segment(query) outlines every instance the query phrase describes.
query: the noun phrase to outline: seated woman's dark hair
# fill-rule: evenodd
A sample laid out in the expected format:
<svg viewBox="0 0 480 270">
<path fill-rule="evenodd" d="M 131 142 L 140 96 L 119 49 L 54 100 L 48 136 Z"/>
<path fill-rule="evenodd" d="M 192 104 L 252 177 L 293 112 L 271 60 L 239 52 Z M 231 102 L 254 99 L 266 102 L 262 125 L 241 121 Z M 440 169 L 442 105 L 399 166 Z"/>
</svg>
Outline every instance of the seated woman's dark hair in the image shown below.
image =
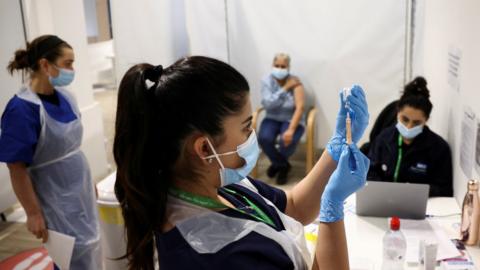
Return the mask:
<svg viewBox="0 0 480 270">
<path fill-rule="evenodd" d="M 415 78 L 415 79 L 405 86 L 403 94 L 400 99 L 398 105 L 398 112 L 406 106 L 409 106 L 423 111 L 427 119 L 429 118 L 432 110 L 433 106 L 429 98 L 430 96 L 429 91 L 427 87 L 427 82 L 424 78 L 419 76 Z"/>
<path fill-rule="evenodd" d="M 166 69 L 148 64 L 138 64 L 129 69 L 124 76 L 119 87 L 114 144 L 113 150 L 117 168 L 115 191 L 121 206 L 125 223 L 127 242 L 127 251 L 125 256 L 129 262 L 129 269 L 154 269 L 154 232 L 160 232 L 166 221 L 166 213 L 167 193 L 174 175 L 195 179 L 195 170 L 189 161 L 192 157 L 184 153 L 183 147 L 186 137 L 196 132 L 203 133 L 221 139 L 223 132 L 222 124 L 227 116 L 238 113 L 247 102 L 249 87 L 245 78 L 230 65 L 215 59 L 198 56 L 182 58 Z"/>
</svg>

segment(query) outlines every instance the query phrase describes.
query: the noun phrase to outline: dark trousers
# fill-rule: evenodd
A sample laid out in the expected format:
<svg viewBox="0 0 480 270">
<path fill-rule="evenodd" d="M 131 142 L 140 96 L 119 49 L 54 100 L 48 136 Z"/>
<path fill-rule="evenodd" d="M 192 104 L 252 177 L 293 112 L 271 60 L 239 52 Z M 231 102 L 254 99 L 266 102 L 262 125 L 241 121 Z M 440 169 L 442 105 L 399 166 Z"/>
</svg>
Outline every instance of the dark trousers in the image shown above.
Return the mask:
<svg viewBox="0 0 480 270">
<path fill-rule="evenodd" d="M 282 122 L 266 118 L 261 122 L 260 130 L 258 136 L 258 140 L 261 147 L 263 151 L 267 156 L 271 162 L 274 167 L 282 167 L 288 165 L 288 159 L 294 152 L 304 132 L 304 127 L 299 124 L 296 129 L 294 133 L 292 141 L 289 145 L 285 147 L 283 141 L 283 133 L 287 130 L 289 126 L 289 122 Z M 278 135 L 280 135 L 279 146 L 277 149 L 276 144 Z"/>
</svg>

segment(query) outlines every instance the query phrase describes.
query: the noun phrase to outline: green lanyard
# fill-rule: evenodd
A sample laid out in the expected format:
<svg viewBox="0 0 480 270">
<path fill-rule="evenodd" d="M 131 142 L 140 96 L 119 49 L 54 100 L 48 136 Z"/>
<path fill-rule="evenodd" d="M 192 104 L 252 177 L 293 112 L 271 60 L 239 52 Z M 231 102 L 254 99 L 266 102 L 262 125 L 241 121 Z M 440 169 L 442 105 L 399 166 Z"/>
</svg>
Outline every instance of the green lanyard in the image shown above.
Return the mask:
<svg viewBox="0 0 480 270">
<path fill-rule="evenodd" d="M 217 209 L 226 208 L 228 207 L 219 202 L 207 197 L 196 195 L 173 187 L 169 189 L 169 194 L 177 198 L 195 205 L 211 209 Z"/>
<path fill-rule="evenodd" d="M 224 204 L 210 198 L 194 194 L 175 188 L 169 188 L 169 194 L 179 199 L 183 200 L 192 204 L 206 208 L 213 209 L 229 208 L 229 207 Z M 257 213 L 252 214 L 240 209 L 234 208 L 230 208 L 232 209 L 243 214 L 250 216 L 259 221 L 275 227 L 275 225 L 271 218 L 263 211 L 246 197 L 230 189 L 224 188 L 226 192 L 242 197 L 247 204 Z"/>
<path fill-rule="evenodd" d="M 398 177 L 400 169 L 401 161 L 402 161 L 403 153 L 402 145 L 403 141 L 401 136 L 399 133 L 398 140 L 398 154 L 397 161 L 394 173 L 394 182 L 396 182 L 398 181 Z"/>
<path fill-rule="evenodd" d="M 235 208 L 233 209 L 239 212 L 253 217 L 257 220 L 272 226 L 273 227 L 275 227 L 275 225 L 271 218 L 262 210 L 256 205 L 243 195 L 239 194 L 233 190 L 228 189 L 224 187 L 224 190 L 230 193 L 241 197 L 256 213 L 257 214 L 251 214 L 244 211 L 240 209 Z"/>
</svg>

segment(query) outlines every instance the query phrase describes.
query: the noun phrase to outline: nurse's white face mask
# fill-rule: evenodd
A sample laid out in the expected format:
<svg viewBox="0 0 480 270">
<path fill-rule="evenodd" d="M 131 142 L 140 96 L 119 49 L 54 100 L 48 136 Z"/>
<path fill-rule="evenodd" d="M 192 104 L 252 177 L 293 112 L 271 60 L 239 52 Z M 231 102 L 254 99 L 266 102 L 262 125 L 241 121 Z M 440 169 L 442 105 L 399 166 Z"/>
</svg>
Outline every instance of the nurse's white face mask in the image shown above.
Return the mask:
<svg viewBox="0 0 480 270">
<path fill-rule="evenodd" d="M 253 130 L 247 140 L 242 144 L 237 146 L 237 150 L 229 152 L 218 154 L 215 150 L 210 140 L 206 138 L 210 148 L 214 154 L 203 158 L 204 159 L 210 160 L 215 157 L 221 168 L 219 170 L 221 182 L 221 186 L 225 186 L 230 184 L 237 183 L 246 178 L 254 168 L 258 159 L 260 153 L 260 149 L 257 141 L 257 137 L 255 131 Z M 233 154 L 237 154 L 245 160 L 245 165 L 240 168 L 236 169 L 226 168 L 223 164 L 219 157 Z"/>
</svg>

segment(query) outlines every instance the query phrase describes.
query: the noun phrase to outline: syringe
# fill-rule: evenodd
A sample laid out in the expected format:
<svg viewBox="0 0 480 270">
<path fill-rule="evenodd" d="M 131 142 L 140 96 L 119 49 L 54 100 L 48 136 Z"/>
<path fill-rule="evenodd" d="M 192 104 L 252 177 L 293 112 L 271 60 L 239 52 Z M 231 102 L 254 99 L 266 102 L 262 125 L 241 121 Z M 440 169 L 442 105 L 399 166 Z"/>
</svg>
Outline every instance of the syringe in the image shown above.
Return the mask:
<svg viewBox="0 0 480 270">
<path fill-rule="evenodd" d="M 349 96 L 351 92 L 351 88 L 344 88 L 343 91 L 343 98 L 345 105 L 345 109 L 347 110 L 346 121 L 346 143 L 350 145 L 351 143 L 352 145 L 352 136 L 351 127 L 350 108 L 348 100 L 347 102 L 347 97 Z"/>
</svg>

